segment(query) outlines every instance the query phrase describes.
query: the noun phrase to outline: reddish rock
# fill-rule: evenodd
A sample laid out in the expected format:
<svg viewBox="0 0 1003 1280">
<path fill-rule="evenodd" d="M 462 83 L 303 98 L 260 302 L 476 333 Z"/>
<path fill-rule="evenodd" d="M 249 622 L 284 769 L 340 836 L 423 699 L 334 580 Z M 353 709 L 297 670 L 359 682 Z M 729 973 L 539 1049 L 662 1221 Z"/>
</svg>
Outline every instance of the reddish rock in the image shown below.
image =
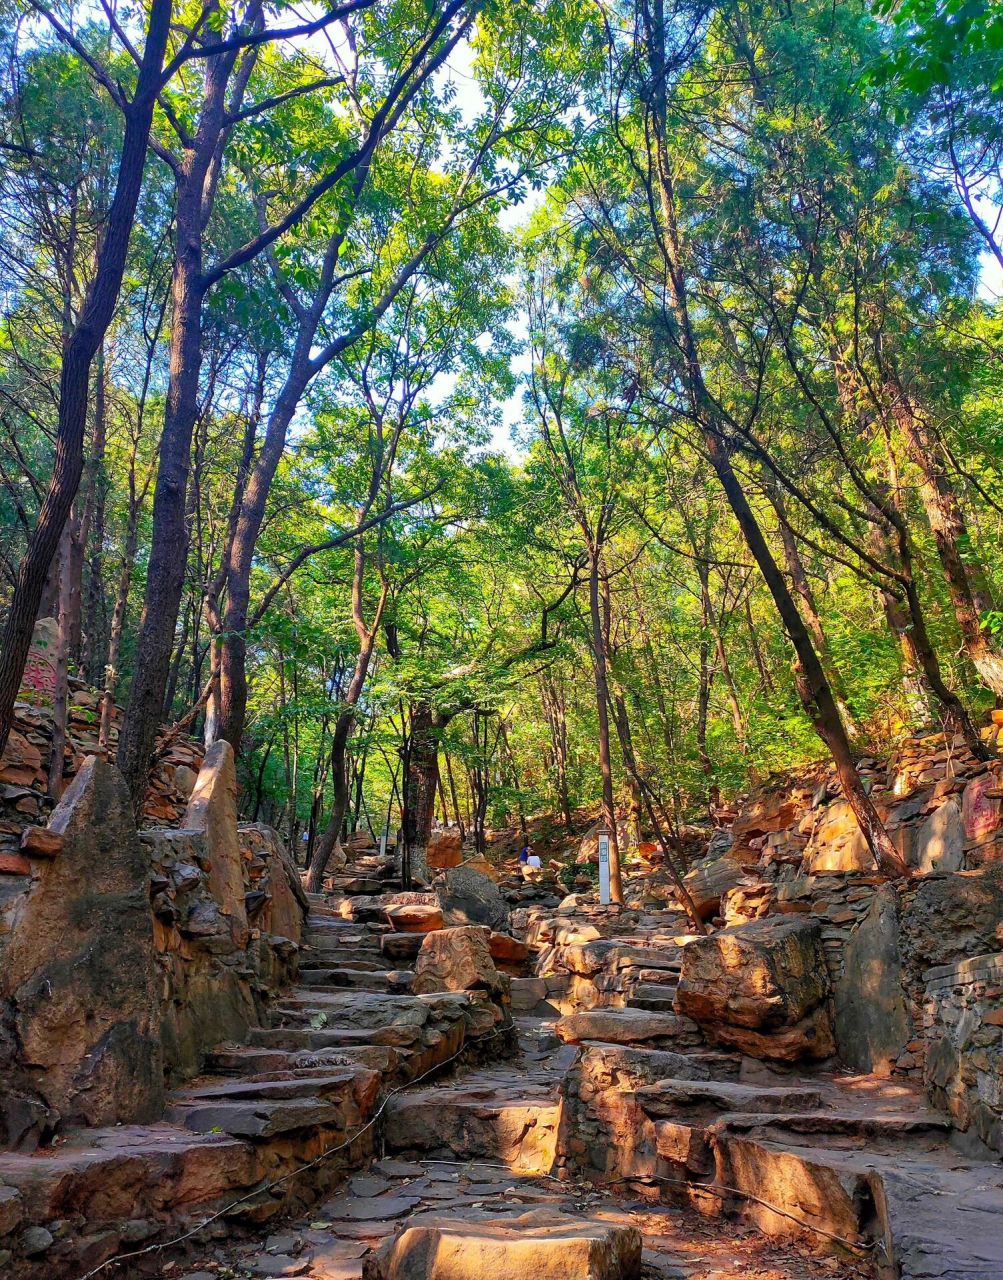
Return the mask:
<svg viewBox="0 0 1003 1280">
<path fill-rule="evenodd" d="M 751 1056 L 789 1061 L 805 1058 L 823 1059 L 832 1055 L 834 1047 L 829 1000 L 831 992 L 820 927 L 816 919 L 782 916 L 761 919 L 691 941 L 683 951 L 682 969 L 676 997 L 677 1008 L 698 1023 L 708 1038 L 719 1045 L 741 1049 Z"/>
<path fill-rule="evenodd" d="M 53 858 L 61 852 L 63 845 L 63 839 L 60 834 L 47 828 L 35 827 L 28 827 L 22 834 L 20 845 L 21 850 L 27 857 L 44 858 Z"/>
<path fill-rule="evenodd" d="M 22 854 L 0 852 L 0 874 L 6 874 L 26 876 L 31 874 L 31 863 Z"/>
<path fill-rule="evenodd" d="M 463 862 L 462 841 L 458 830 L 441 830 L 432 832 L 427 849 L 427 862 L 430 870 L 444 870 L 458 866 Z"/>
<path fill-rule="evenodd" d="M 489 949 L 493 960 L 511 963 L 521 963 L 529 957 L 529 947 L 522 941 L 504 933 L 492 932 L 489 938 Z"/>
<path fill-rule="evenodd" d="M 488 946 L 489 929 L 477 926 L 465 926 L 428 933 L 416 960 L 413 991 L 418 994 L 448 991 L 462 991 L 481 990 L 497 995 L 502 989 L 502 979 L 494 965 Z"/>
<path fill-rule="evenodd" d="M 443 928 L 443 912 L 438 906 L 423 904 L 399 904 L 388 906 L 385 910 L 386 918 L 395 932 L 406 933 L 428 934 Z"/>
<path fill-rule="evenodd" d="M 32 1088 L 65 1123 L 108 1124 L 152 1119 L 160 1114 L 164 1083 L 158 996 L 163 979 L 157 963 L 148 895 L 149 859 L 137 836 L 131 800 L 124 780 L 114 767 L 92 756 L 86 761 L 51 817 L 50 829 L 63 837 L 62 855 L 37 865 L 39 871 L 20 907 L 15 929 L 0 944 L 0 996 L 8 1005 L 18 1048 L 16 1060 L 0 1071 L 0 1081 Z"/>
<path fill-rule="evenodd" d="M 718 913 L 723 896 L 731 890 L 745 883 L 746 879 L 742 864 L 729 853 L 715 859 L 704 859 L 693 867 L 684 878 L 685 885 L 701 918 L 709 919 Z"/>
<path fill-rule="evenodd" d="M 233 749 L 227 741 L 219 740 L 208 751 L 185 814 L 184 827 L 205 834 L 209 859 L 209 888 L 222 914 L 228 918 L 235 943 L 242 948 L 246 944 L 248 936 L 242 854 L 238 836 L 236 807 L 237 785 Z"/>
</svg>

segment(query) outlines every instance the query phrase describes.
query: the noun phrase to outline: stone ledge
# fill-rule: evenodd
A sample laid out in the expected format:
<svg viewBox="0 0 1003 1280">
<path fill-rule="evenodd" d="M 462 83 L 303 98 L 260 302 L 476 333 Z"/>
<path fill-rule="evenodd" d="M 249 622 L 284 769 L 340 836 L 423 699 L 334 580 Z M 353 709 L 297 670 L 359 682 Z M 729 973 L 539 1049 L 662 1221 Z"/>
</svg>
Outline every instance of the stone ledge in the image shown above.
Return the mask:
<svg viewBox="0 0 1003 1280">
<path fill-rule="evenodd" d="M 923 978 L 928 991 L 945 989 L 952 986 L 963 985 L 988 978 L 1003 978 L 1003 952 L 996 952 L 967 958 L 948 965 L 937 966 L 924 971 Z"/>
</svg>

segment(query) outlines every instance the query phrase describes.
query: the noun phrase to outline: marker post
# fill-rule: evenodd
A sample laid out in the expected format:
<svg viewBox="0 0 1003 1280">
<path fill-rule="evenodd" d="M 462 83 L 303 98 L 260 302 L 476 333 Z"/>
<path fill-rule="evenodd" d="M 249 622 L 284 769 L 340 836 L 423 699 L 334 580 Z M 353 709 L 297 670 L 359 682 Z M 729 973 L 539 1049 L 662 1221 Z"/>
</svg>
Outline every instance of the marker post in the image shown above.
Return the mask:
<svg viewBox="0 0 1003 1280">
<path fill-rule="evenodd" d="M 610 873 L 610 837 L 608 831 L 600 831 L 598 838 L 599 892 L 599 900 L 601 905 L 611 905 Z"/>
</svg>

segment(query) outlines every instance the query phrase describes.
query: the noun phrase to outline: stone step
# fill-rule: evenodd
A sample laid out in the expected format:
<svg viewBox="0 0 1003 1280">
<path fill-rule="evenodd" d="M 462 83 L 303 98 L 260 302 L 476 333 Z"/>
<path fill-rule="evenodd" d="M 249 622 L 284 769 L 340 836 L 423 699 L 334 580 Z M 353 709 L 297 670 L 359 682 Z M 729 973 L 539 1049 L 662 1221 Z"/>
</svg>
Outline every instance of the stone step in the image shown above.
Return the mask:
<svg viewBox="0 0 1003 1280">
<path fill-rule="evenodd" d="M 770 1141 L 795 1143 L 825 1141 L 828 1137 L 860 1139 L 858 1145 L 879 1144 L 882 1149 L 888 1150 L 898 1145 L 912 1146 L 918 1140 L 942 1141 L 951 1135 L 952 1125 L 949 1116 L 920 1110 L 913 1114 L 827 1110 L 820 1113 L 812 1111 L 805 1114 L 792 1109 L 750 1106 L 747 1115 L 735 1108 L 736 1114 L 727 1115 L 722 1129 L 732 1134 L 752 1132 Z M 768 1115 L 758 1113 L 768 1111 L 777 1113 Z"/>
<path fill-rule="evenodd" d="M 394 933 L 387 933 L 380 939 L 379 948 L 383 958 L 397 963 L 412 964 L 416 958 L 424 941 L 424 934 Z"/>
<path fill-rule="evenodd" d="M 250 1048 L 220 1048 L 207 1056 L 205 1067 L 207 1075 L 230 1077 L 253 1077 L 263 1080 L 279 1078 L 286 1079 L 328 1074 L 334 1066 L 348 1065 L 367 1068 L 385 1075 L 392 1073 L 396 1067 L 399 1055 L 390 1046 L 356 1045 L 334 1049 L 315 1051 Z"/>
<path fill-rule="evenodd" d="M 510 1088 L 466 1089 L 461 1085 L 416 1089 L 391 1098 L 386 1108 L 384 1123 L 384 1139 L 387 1151 L 429 1154 L 440 1153 L 463 1160 L 482 1158 L 503 1162 L 512 1172 L 550 1174 L 556 1160 L 561 1103 L 549 1090 L 535 1091 L 517 1083 Z"/>
<path fill-rule="evenodd" d="M 307 1129 L 321 1128 L 344 1132 L 348 1126 L 345 1102 L 339 1098 L 327 1099 L 315 1096 L 311 1097 L 269 1101 L 258 1099 L 244 1103 L 220 1101 L 203 1104 L 176 1103 L 168 1108 L 167 1119 L 192 1131 L 205 1134 L 222 1133 L 232 1136 L 260 1140 Z"/>
<path fill-rule="evenodd" d="M 296 1051 L 314 1051 L 365 1046 L 388 1046 L 396 1048 L 407 1048 L 417 1043 L 421 1037 L 421 1027 L 417 1025 L 386 1025 L 370 1028 L 333 1028 L 320 1029 L 301 1027 L 256 1028 L 249 1033 L 249 1044 L 256 1047 Z"/>
<path fill-rule="evenodd" d="M 858 1134 L 856 1143 L 839 1133 L 787 1134 L 762 1123 L 746 1132 L 731 1132 L 732 1118 L 714 1137 L 716 1176 L 721 1185 L 745 1194 L 733 1198 L 731 1208 L 767 1235 L 790 1236 L 793 1221 L 849 1240 L 876 1244 L 875 1258 L 880 1274 L 908 1280 L 993 1280 L 1003 1274 L 1003 1224 L 999 1210 L 998 1164 L 991 1178 L 984 1162 L 966 1160 L 943 1138 L 917 1131 L 898 1140 Z M 867 1124 L 864 1115 L 849 1113 L 841 1122 L 856 1129 Z M 891 1130 L 905 1121 L 898 1115 Z M 829 1114 L 811 1119 L 829 1120 Z"/>
<path fill-rule="evenodd" d="M 333 895 L 343 895 L 347 896 L 379 894 L 384 891 L 383 883 L 380 879 L 360 876 L 352 877 L 336 877 L 331 879 L 329 892 Z"/>
<path fill-rule="evenodd" d="M 701 1037 L 698 1026 L 687 1018 L 671 1013 L 632 1008 L 602 1008 L 567 1014 L 556 1023 L 556 1031 L 560 1039 L 566 1043 L 600 1042 L 629 1045 L 638 1044 L 649 1044 L 655 1047 L 671 1047 L 701 1044 Z"/>
<path fill-rule="evenodd" d="M 663 968 L 640 968 L 637 973 L 637 979 L 639 983 L 663 984 L 675 986 L 678 981 L 681 970 L 681 960 L 673 964 L 668 964 Z"/>
<path fill-rule="evenodd" d="M 356 923 L 339 918 L 328 926 L 316 924 L 304 931 L 302 942 L 305 947 L 314 948 L 320 947 L 359 946 L 366 948 L 379 945 L 379 934 L 374 933 L 367 927 L 360 926 Z"/>
<path fill-rule="evenodd" d="M 652 1118 L 700 1119 L 701 1123 L 709 1123 L 725 1113 L 787 1113 L 818 1109 L 822 1106 L 823 1095 L 820 1089 L 811 1085 L 771 1086 L 749 1085 L 730 1081 L 677 1079 L 670 1078 L 636 1088 L 635 1095 L 643 1111 Z M 818 1123 L 824 1125 L 828 1117 L 819 1116 Z"/>
<path fill-rule="evenodd" d="M 173 1096 L 171 1105 L 182 1106 L 212 1102 L 244 1102 L 251 1100 L 273 1101 L 316 1097 L 327 1099 L 349 1095 L 358 1087 L 372 1087 L 379 1082 L 369 1079 L 374 1073 L 347 1068 L 327 1068 L 326 1070 L 290 1075 L 276 1072 L 277 1078 L 232 1079 L 223 1083 L 179 1090 Z"/>
<path fill-rule="evenodd" d="M 340 988 L 370 991 L 388 991 L 390 982 L 387 970 L 362 970 L 338 967 L 340 968 L 312 968 L 301 971 L 299 978 L 300 984 L 304 987 L 326 986 L 332 988 Z"/>
<path fill-rule="evenodd" d="M 379 895 L 359 895 L 357 896 L 343 896 L 332 898 L 330 906 L 333 912 L 347 922 L 355 924 L 386 924 L 385 907 Z"/>
<path fill-rule="evenodd" d="M 344 948 L 346 954 L 333 950 L 320 953 L 312 952 L 308 953 L 307 958 L 301 960 L 299 966 L 300 975 L 307 972 L 334 968 L 362 972 L 387 972 L 387 964 L 379 952 L 365 953 L 365 959 L 358 955 L 356 949 Z"/>
<path fill-rule="evenodd" d="M 627 1000 L 627 1007 L 670 1012 L 674 1010 L 675 985 L 648 983 L 638 983 Z"/>
<path fill-rule="evenodd" d="M 289 1052 L 279 1049 L 264 1049 L 241 1046 L 236 1047 L 224 1046 L 210 1052 L 205 1058 L 205 1072 L 213 1075 L 232 1076 L 254 1075 L 282 1071 L 290 1068 L 293 1058 Z"/>
<path fill-rule="evenodd" d="M 641 1275 L 642 1237 L 636 1226 L 589 1220 L 551 1212 L 463 1221 L 451 1217 L 428 1214 L 415 1216 L 379 1247 L 365 1265 L 368 1280 L 435 1280 L 439 1277 L 496 1277 L 511 1280 L 561 1276 L 562 1280 L 636 1280 Z"/>
</svg>

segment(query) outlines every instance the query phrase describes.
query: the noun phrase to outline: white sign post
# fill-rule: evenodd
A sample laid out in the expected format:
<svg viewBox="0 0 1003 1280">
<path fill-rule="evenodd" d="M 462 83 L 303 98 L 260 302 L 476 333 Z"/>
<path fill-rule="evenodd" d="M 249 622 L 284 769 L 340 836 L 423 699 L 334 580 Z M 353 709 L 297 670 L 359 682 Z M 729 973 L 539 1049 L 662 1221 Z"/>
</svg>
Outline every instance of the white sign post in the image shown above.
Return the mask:
<svg viewBox="0 0 1003 1280">
<path fill-rule="evenodd" d="M 606 831 L 598 833 L 599 899 L 601 905 L 610 905 L 611 901 L 610 878 L 610 837 Z"/>
<path fill-rule="evenodd" d="M 388 829 L 385 827 L 382 832 L 380 838 L 380 842 L 379 853 L 381 858 L 385 857 L 388 837 Z"/>
</svg>

